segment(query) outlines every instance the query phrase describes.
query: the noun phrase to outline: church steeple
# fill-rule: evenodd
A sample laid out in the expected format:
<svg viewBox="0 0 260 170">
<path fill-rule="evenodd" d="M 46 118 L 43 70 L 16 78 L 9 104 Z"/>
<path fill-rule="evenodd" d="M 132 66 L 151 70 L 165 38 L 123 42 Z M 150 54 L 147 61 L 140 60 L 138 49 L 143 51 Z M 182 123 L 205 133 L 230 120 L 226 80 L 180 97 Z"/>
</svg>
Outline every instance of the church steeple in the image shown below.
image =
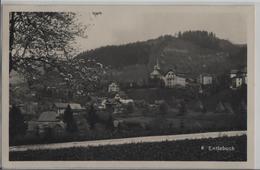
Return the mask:
<svg viewBox="0 0 260 170">
<path fill-rule="evenodd" d="M 154 66 L 154 70 L 160 70 L 160 67 L 158 57 L 156 59 L 156 65 Z"/>
<path fill-rule="evenodd" d="M 160 79 L 162 75 L 161 75 L 160 71 L 161 73 L 160 68 L 158 57 L 156 59 L 156 64 L 154 65 L 154 69 L 153 70 L 150 74 L 150 76 L 152 79 L 155 78 L 159 78 Z"/>
</svg>

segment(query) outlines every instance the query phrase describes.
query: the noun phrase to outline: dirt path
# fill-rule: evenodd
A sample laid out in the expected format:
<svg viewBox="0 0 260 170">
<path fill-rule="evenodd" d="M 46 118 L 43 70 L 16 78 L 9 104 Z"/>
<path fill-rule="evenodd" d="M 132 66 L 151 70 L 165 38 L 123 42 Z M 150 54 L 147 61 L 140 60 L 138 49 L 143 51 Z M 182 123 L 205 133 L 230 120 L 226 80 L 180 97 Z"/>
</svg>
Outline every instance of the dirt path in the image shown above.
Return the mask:
<svg viewBox="0 0 260 170">
<path fill-rule="evenodd" d="M 10 152 L 15 151 L 38 150 L 51 149 L 69 148 L 74 147 L 87 147 L 91 146 L 110 145 L 128 144 L 131 143 L 155 142 L 168 141 L 173 141 L 189 139 L 199 139 L 212 138 L 216 138 L 225 136 L 229 137 L 246 135 L 248 133 L 245 131 L 226 131 L 224 132 L 218 132 L 200 133 L 190 134 L 172 135 L 158 136 L 140 137 L 128 138 L 116 139 L 100 140 L 90 141 L 70 142 L 63 143 L 45 144 L 25 145 L 19 146 L 15 146 L 9 147 Z"/>
</svg>

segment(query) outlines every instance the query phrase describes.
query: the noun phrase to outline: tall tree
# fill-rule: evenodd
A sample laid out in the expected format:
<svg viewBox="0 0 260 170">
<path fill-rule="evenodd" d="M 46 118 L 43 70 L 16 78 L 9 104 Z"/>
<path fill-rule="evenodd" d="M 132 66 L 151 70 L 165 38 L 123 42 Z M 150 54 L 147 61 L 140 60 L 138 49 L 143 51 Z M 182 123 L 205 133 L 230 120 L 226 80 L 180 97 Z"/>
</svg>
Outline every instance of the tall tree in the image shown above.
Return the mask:
<svg viewBox="0 0 260 170">
<path fill-rule="evenodd" d="M 19 107 L 15 106 L 12 106 L 12 107 L 9 114 L 9 128 L 10 142 L 12 142 L 12 140 L 15 136 L 20 135 L 24 135 L 27 127 L 24 121 L 24 118 Z"/>
<path fill-rule="evenodd" d="M 162 115 L 166 115 L 168 111 L 168 106 L 166 102 L 164 102 L 160 104 L 159 107 L 159 113 Z"/>
<path fill-rule="evenodd" d="M 68 132 L 76 132 L 77 130 L 76 122 L 75 121 L 73 117 L 73 113 L 69 104 L 64 112 L 64 116 L 63 119 L 67 126 L 66 129 Z"/>
<path fill-rule="evenodd" d="M 71 12 L 10 12 L 10 24 L 9 55 L 9 59 L 10 63 L 9 72 L 13 70 L 17 70 L 22 71 L 27 70 L 36 71 L 35 68 L 43 66 L 46 64 L 53 65 L 58 60 L 59 54 L 57 53 L 62 53 L 65 57 L 69 57 L 69 56 L 73 50 L 72 46 L 72 42 L 74 41 L 76 36 L 86 36 L 85 33 L 86 27 L 80 24 L 76 20 L 76 14 Z"/>
<path fill-rule="evenodd" d="M 75 94 L 85 95 L 90 91 L 98 87 L 100 77 L 103 73 L 102 66 L 94 61 L 89 62 L 80 60 L 74 58 L 76 52 L 75 45 L 74 45 L 76 37 L 87 37 L 87 28 L 94 24 L 83 25 L 79 22 L 78 22 L 76 13 L 70 12 L 10 12 L 10 22 L 9 27 L 10 31 L 9 48 L 9 72 L 15 70 L 24 75 L 30 87 L 35 84 L 41 85 L 48 84 L 51 80 L 51 86 L 57 86 L 57 84 L 67 84 L 67 88 L 72 89 Z M 50 71 L 54 71 L 55 69 L 57 75 L 53 78 L 57 81 L 54 81 L 48 77 Z M 96 12 L 91 14 L 96 17 Z M 98 15 L 102 14 L 100 11 Z"/>
<path fill-rule="evenodd" d="M 95 125 L 98 121 L 98 117 L 97 116 L 96 111 L 93 104 L 90 106 L 90 109 L 88 113 L 88 121 L 90 125 L 90 128 L 93 129 L 94 129 Z"/>
<path fill-rule="evenodd" d="M 182 116 L 187 112 L 186 104 L 184 100 L 183 99 L 180 103 L 179 108 L 179 115 L 183 115 Z"/>
</svg>

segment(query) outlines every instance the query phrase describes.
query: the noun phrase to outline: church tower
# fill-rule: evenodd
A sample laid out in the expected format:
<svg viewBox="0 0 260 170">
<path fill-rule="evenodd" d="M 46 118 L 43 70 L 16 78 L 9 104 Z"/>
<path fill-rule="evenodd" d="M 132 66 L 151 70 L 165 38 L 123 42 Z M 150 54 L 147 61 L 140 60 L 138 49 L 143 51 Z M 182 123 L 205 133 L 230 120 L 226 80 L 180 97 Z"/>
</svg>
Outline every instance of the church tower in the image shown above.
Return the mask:
<svg viewBox="0 0 260 170">
<path fill-rule="evenodd" d="M 162 75 L 161 74 L 159 62 L 158 58 L 157 56 L 156 63 L 154 66 L 154 69 L 153 70 L 150 74 L 150 78 L 153 79 L 161 79 Z"/>
<path fill-rule="evenodd" d="M 159 72 L 160 68 L 158 57 L 156 59 L 156 64 L 154 66 L 154 70 L 158 70 Z"/>
</svg>

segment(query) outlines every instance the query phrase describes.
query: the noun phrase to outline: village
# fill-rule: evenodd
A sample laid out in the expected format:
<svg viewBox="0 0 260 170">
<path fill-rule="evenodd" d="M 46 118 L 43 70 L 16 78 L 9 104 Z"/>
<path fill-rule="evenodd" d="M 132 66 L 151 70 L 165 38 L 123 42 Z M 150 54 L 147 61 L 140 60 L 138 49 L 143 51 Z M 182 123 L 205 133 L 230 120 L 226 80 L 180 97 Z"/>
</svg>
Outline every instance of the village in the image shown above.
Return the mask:
<svg viewBox="0 0 260 170">
<path fill-rule="evenodd" d="M 110 80 L 105 88 L 106 92 L 98 95 L 94 93 L 89 95 L 87 100 L 78 102 L 70 97 L 66 97 L 60 100 L 60 93 L 64 96 L 74 96 L 70 92 L 64 93 L 64 89 L 48 88 L 46 94 L 51 102 L 47 102 L 47 104 L 40 104 L 36 102 L 25 102 L 16 106 L 24 116 L 24 122 L 26 125 L 26 130 L 24 140 L 36 141 L 44 138 L 46 142 L 50 141 L 78 139 L 85 140 L 92 139 L 115 138 L 137 136 L 186 133 L 221 130 L 239 129 L 243 129 L 246 123 L 240 123 L 246 121 L 242 113 L 236 113 L 242 109 L 246 113 L 246 101 L 238 99 L 238 103 L 233 103 L 228 99 L 237 96 L 241 96 L 242 90 L 247 83 L 247 73 L 245 68 L 238 70 L 233 69 L 227 74 L 226 86 L 221 86 L 217 76 L 212 74 L 204 73 L 193 79 L 184 73 L 180 73 L 174 69 L 163 72 L 157 59 L 152 70 L 148 76 L 148 85 L 141 85 L 135 82 L 131 82 L 126 85 L 116 80 Z M 220 119 L 221 122 L 216 123 L 215 119 Z M 235 105 L 240 108 L 234 108 Z"/>
<path fill-rule="evenodd" d="M 101 163 L 109 160 L 113 168 L 114 161 L 136 161 L 130 164 L 132 168 L 143 167 L 143 163 L 137 161 L 161 161 L 163 167 L 179 167 L 173 161 L 210 161 L 226 163 L 243 161 L 243 165 L 254 163 L 250 154 L 253 149 L 253 123 L 254 106 L 251 94 L 254 83 L 252 63 L 255 64 L 252 57 L 253 33 L 253 13 L 249 15 L 249 7 L 235 7 L 193 6 L 169 5 L 165 6 L 133 5 L 89 5 L 84 6 L 60 6 L 58 11 L 54 5 L 53 10 L 49 7 L 32 6 L 33 11 L 24 6 L 22 10 L 8 6 L 6 10 L 4 35 L 8 41 L 4 43 L 3 64 L 4 75 L 3 90 L 3 144 L 6 167 L 17 167 L 16 163 L 24 161 L 57 161 L 57 169 L 67 161 L 81 161 L 87 163 L 81 167 L 107 167 Z M 218 150 L 213 148 L 233 148 L 225 150 Z M 183 168 L 189 168 L 195 166 L 186 164 Z M 103 162 L 93 164 L 87 161 Z M 114 164 L 122 168 L 123 164 Z"/>
</svg>

